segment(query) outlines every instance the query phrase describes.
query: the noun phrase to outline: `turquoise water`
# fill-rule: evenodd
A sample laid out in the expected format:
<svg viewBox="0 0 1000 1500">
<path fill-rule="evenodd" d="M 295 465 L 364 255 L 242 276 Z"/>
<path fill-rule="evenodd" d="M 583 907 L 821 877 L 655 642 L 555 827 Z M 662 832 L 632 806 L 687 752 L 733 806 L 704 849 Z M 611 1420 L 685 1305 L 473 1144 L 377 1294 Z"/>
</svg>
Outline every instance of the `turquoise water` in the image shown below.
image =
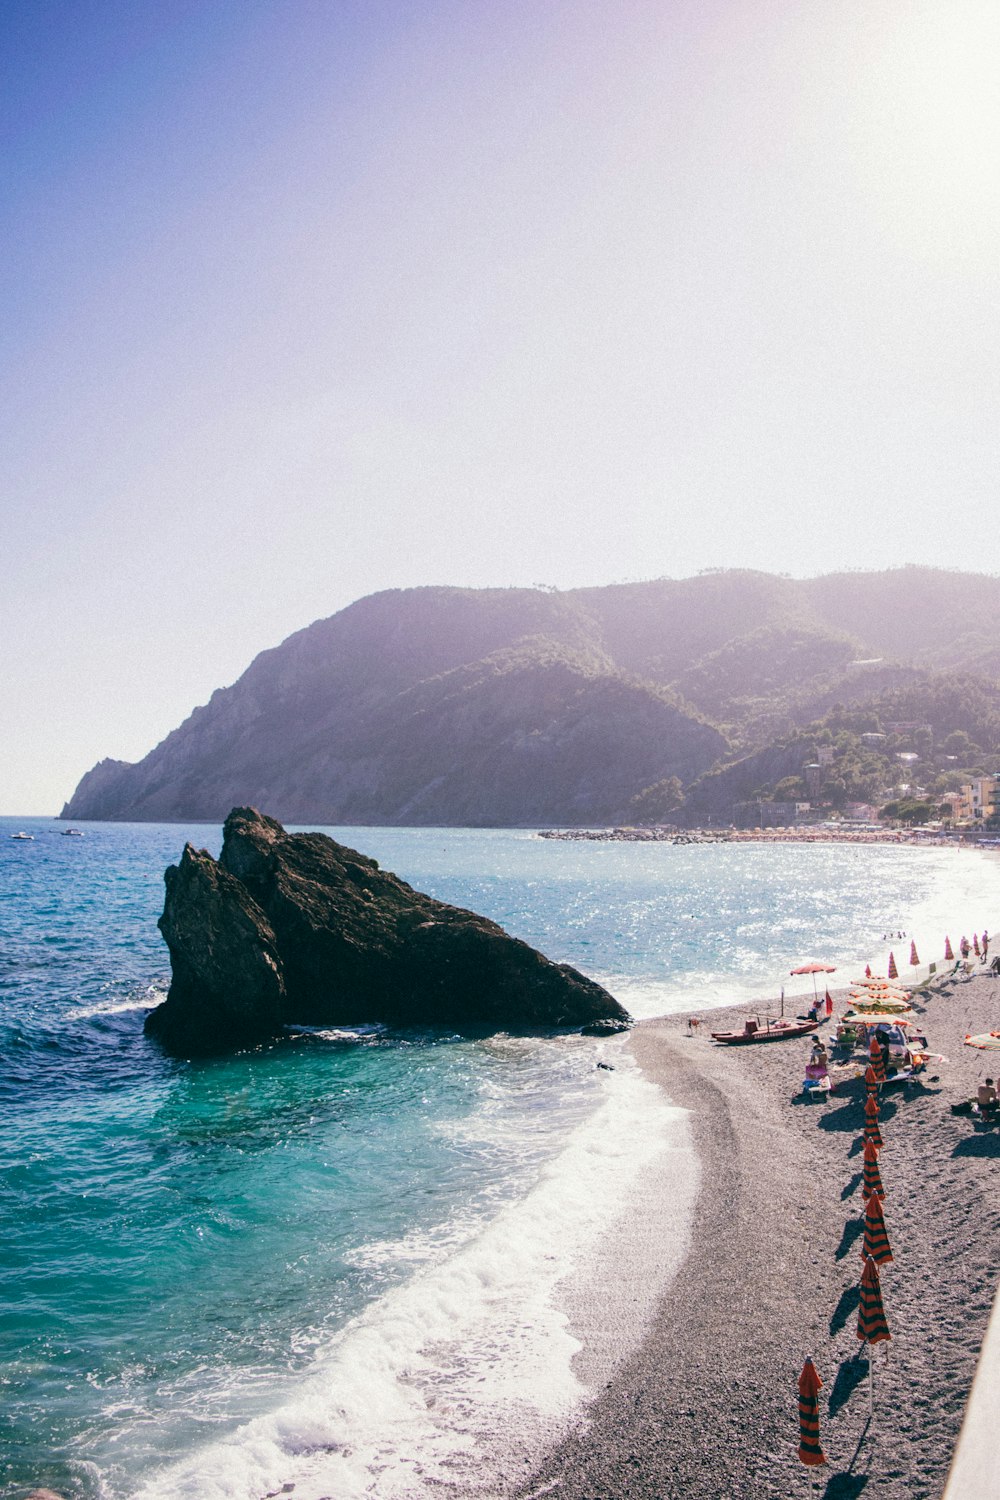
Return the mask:
<svg viewBox="0 0 1000 1500">
<path fill-rule="evenodd" d="M 407 1421 L 407 1453 L 448 1447 L 448 1422 L 436 1415 L 432 1441 L 397 1398 L 432 1345 L 447 1338 L 451 1304 L 484 1298 L 475 1355 L 464 1340 L 461 1381 L 495 1380 L 505 1357 L 490 1345 L 486 1287 L 517 1272 L 505 1293 L 524 1308 L 546 1257 L 523 1209 L 532 1193 L 569 1247 L 582 1212 L 573 1176 L 597 1168 L 615 1128 L 625 1136 L 662 1107 L 625 1074 L 594 1070 L 597 1047 L 578 1038 L 539 1040 L 392 1037 L 378 1030 L 300 1032 L 269 1048 L 229 1060 L 179 1064 L 143 1039 L 142 1018 L 169 982 L 165 950 L 156 928 L 165 868 L 187 839 L 217 851 L 218 828 L 87 824 L 84 839 L 65 838 L 51 821 L 0 820 L 0 1375 L 0 1495 L 14 1497 L 41 1482 L 77 1497 L 263 1494 L 292 1460 L 323 1473 L 317 1454 L 340 1453 L 339 1494 L 364 1493 L 381 1459 L 370 1456 L 393 1423 Z M 925 960 L 963 932 L 997 925 L 1000 862 L 970 851 L 794 846 L 687 847 L 549 842 L 518 831 L 338 830 L 337 834 L 421 888 L 490 915 L 555 958 L 572 962 L 603 982 L 639 1015 L 775 993 L 794 963 L 816 956 L 837 964 L 845 979 L 855 963 L 885 959 L 884 931 L 914 933 Z M 370 1383 L 363 1409 L 329 1392 L 358 1387 L 361 1369 Z M 599 1118 L 604 1140 L 582 1149 Z M 398 1493 L 421 1493 L 412 1474 Z M 322 1371 L 325 1406 L 313 1398 Z M 184 1469 L 194 1454 L 201 1480 Z M 9 839 L 22 826 L 34 842 Z"/>
</svg>

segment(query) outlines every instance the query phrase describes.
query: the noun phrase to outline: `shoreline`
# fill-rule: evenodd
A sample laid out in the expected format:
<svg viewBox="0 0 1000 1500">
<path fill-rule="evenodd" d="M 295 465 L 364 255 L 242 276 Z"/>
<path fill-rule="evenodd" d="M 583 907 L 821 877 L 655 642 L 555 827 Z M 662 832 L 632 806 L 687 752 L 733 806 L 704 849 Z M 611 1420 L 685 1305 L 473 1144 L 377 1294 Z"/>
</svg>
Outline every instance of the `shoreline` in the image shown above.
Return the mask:
<svg viewBox="0 0 1000 1500">
<path fill-rule="evenodd" d="M 709 1026 L 740 1025 L 746 1005 L 713 1012 L 694 1038 L 680 1015 L 639 1023 L 629 1044 L 644 1072 L 689 1114 L 701 1178 L 689 1252 L 658 1308 L 651 1330 L 595 1397 L 577 1427 L 512 1494 L 568 1500 L 718 1500 L 722 1495 L 781 1500 L 806 1488 L 807 1476 L 797 1458 L 796 1379 L 806 1356 L 813 1357 L 825 1385 L 820 1400 L 821 1439 L 829 1464 L 816 1472 L 820 1493 L 833 1500 L 869 1493 L 883 1500 L 940 1500 L 998 1282 L 995 1258 L 1000 1222 L 994 1180 L 1000 1132 L 976 1133 L 971 1118 L 951 1115 L 950 1105 L 972 1095 L 979 1077 L 1000 1071 L 991 1054 L 963 1046 L 965 1032 L 995 1028 L 1000 1010 L 1000 980 L 982 971 L 935 982 L 913 996 L 933 1049 L 949 1058 L 906 1098 L 900 1088 L 886 1090 L 881 1101 L 886 1222 L 896 1260 L 882 1271 L 882 1285 L 892 1341 L 875 1352 L 875 1421 L 868 1426 L 867 1365 L 855 1333 L 863 1083 L 844 1084 L 825 1105 L 798 1102 L 806 1044 L 796 1040 L 753 1048 L 720 1048 L 708 1039 Z M 667 1209 L 661 1197 L 643 1205 L 649 1221 Z"/>
</svg>

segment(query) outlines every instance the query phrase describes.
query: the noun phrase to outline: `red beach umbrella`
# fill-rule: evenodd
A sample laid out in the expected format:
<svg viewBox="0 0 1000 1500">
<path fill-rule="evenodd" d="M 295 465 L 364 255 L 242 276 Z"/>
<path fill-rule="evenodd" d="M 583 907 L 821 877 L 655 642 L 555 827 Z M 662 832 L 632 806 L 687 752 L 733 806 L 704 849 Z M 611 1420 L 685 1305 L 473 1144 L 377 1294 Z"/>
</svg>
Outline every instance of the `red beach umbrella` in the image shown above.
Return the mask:
<svg viewBox="0 0 1000 1500">
<path fill-rule="evenodd" d="M 872 978 L 872 973 L 870 965 L 866 964 L 865 974 L 868 979 Z"/>
<path fill-rule="evenodd" d="M 917 967 L 919 964 L 919 959 L 915 943 L 915 940 L 911 940 L 911 945 L 909 962 L 911 966 Z"/>
<path fill-rule="evenodd" d="M 885 1197 L 885 1190 L 882 1183 L 878 1161 L 877 1149 L 870 1139 L 866 1139 L 864 1149 L 863 1182 L 862 1190 L 863 1197 L 866 1202 L 874 1195 L 882 1199 Z"/>
<path fill-rule="evenodd" d="M 873 1363 L 871 1348 L 874 1344 L 891 1339 L 882 1300 L 879 1275 L 875 1260 L 867 1255 L 860 1283 L 860 1297 L 857 1326 L 857 1338 L 869 1346 L 869 1411 L 873 1413 Z"/>
<path fill-rule="evenodd" d="M 873 1194 L 867 1201 L 865 1213 L 865 1223 L 862 1250 L 862 1258 L 869 1257 L 878 1265 L 892 1261 L 893 1257 L 886 1230 L 881 1201 L 878 1196 Z"/>
<path fill-rule="evenodd" d="M 818 992 L 816 984 L 816 975 L 820 973 L 831 973 L 836 972 L 836 966 L 814 962 L 805 964 L 790 971 L 791 976 L 812 975 L 814 987 L 814 995 L 818 1000 Z"/>
<path fill-rule="evenodd" d="M 827 1018 L 833 1015 L 833 1000 L 827 987 L 825 994 L 825 1010 Z"/>
<path fill-rule="evenodd" d="M 811 1358 L 807 1358 L 798 1381 L 800 1434 L 798 1457 L 803 1464 L 809 1466 L 825 1465 L 827 1461 L 819 1441 L 819 1406 L 818 1393 L 823 1384 Z"/>
<path fill-rule="evenodd" d="M 944 959 L 947 961 L 954 961 L 954 954 L 949 936 L 946 934 L 944 949 Z"/>
<path fill-rule="evenodd" d="M 884 1059 L 875 1034 L 872 1034 L 869 1046 L 870 1065 L 874 1072 L 878 1083 L 885 1081 L 886 1076 Z"/>
<path fill-rule="evenodd" d="M 898 971 L 893 953 L 891 950 L 889 957 L 887 973 L 889 979 L 898 979 Z"/>
<path fill-rule="evenodd" d="M 973 944 L 974 952 L 978 958 L 980 955 L 980 948 L 978 934 L 974 934 Z"/>
<path fill-rule="evenodd" d="M 874 1067 L 869 1063 L 864 1074 L 866 1088 L 869 1098 L 873 1098 L 877 1093 L 879 1086 L 879 1080 Z"/>
</svg>

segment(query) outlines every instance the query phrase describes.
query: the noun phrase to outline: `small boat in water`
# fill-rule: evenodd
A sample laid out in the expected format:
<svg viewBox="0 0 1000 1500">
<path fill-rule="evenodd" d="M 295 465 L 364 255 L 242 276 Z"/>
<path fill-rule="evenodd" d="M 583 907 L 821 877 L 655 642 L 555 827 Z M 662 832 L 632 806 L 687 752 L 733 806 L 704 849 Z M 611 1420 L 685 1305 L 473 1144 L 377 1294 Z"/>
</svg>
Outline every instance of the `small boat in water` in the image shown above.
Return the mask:
<svg viewBox="0 0 1000 1500">
<path fill-rule="evenodd" d="M 61 836 L 68 837 L 85 837 L 84 831 L 72 828 L 61 831 Z"/>
<path fill-rule="evenodd" d="M 761 1043 L 807 1035 L 816 1030 L 819 1023 L 815 1019 L 805 1020 L 797 1018 L 765 1018 L 763 1023 L 759 1016 L 747 1018 L 743 1032 L 712 1032 L 713 1039 L 725 1045 L 741 1045 Z"/>
<path fill-rule="evenodd" d="M 34 841 L 34 836 L 23 831 L 10 835 L 10 838 L 15 841 Z"/>
</svg>

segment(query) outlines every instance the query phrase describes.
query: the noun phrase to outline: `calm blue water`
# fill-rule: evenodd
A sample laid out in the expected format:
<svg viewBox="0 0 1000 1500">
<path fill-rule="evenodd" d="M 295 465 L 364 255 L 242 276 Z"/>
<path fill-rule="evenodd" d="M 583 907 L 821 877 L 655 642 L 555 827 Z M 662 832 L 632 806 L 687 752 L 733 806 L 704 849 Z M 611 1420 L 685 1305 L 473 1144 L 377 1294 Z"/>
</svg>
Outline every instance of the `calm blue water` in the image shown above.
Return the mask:
<svg viewBox="0 0 1000 1500">
<path fill-rule="evenodd" d="M 340 1495 L 363 1493 L 375 1470 L 361 1433 L 404 1421 L 414 1453 L 425 1439 L 396 1402 L 421 1349 L 447 1336 L 450 1296 L 467 1308 L 499 1272 L 471 1269 L 505 1213 L 508 1237 L 494 1254 L 506 1273 L 534 1231 L 515 1215 L 530 1193 L 551 1192 L 551 1214 L 573 1215 L 574 1152 L 618 1083 L 594 1068 L 595 1044 L 579 1040 L 401 1041 L 377 1032 L 299 1034 L 263 1051 L 225 1061 L 174 1063 L 142 1037 L 142 1019 L 169 982 L 166 952 L 156 928 L 165 865 L 176 860 L 186 838 L 217 853 L 219 829 L 87 824 L 84 839 L 68 838 L 49 820 L 0 820 L 0 1495 L 13 1498 L 38 1483 L 78 1497 L 264 1494 L 289 1454 L 341 1453 Z M 793 964 L 816 956 L 837 964 L 843 978 L 865 959 L 885 959 L 884 930 L 915 933 L 923 959 L 939 954 L 944 936 L 998 925 L 1000 862 L 971 851 L 777 846 L 773 848 L 557 843 L 514 831 L 336 830 L 421 889 L 484 912 L 557 959 L 571 961 L 606 984 L 638 1015 L 775 993 Z M 337 1370 L 351 1389 L 370 1379 L 364 1411 L 337 1396 Z M 517 1296 L 522 1307 L 536 1271 L 526 1251 Z M 477 1357 L 492 1367 L 503 1362 L 485 1332 Z M 326 1406 L 309 1394 L 322 1370 Z M 631 1097 L 632 1126 L 649 1099 Z M 200 1489 L 184 1467 L 196 1455 Z M 406 1302 L 413 1286 L 438 1289 Z M 9 839 L 22 826 L 34 841 Z"/>
</svg>

